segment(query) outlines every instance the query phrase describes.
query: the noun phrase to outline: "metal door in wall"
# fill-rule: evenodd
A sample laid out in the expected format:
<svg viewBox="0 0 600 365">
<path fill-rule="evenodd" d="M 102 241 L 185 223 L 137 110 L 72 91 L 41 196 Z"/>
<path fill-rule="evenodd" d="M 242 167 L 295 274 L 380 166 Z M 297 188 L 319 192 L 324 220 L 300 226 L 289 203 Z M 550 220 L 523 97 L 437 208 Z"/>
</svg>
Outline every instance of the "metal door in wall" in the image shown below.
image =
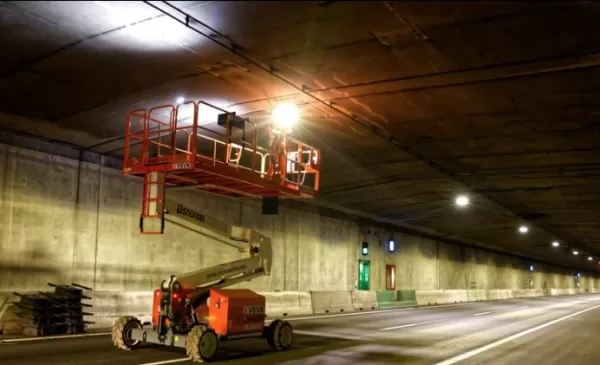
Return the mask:
<svg viewBox="0 0 600 365">
<path fill-rule="evenodd" d="M 358 274 L 359 272 L 358 285 L 358 290 L 369 290 L 370 288 L 370 261 L 366 260 L 359 260 L 359 267 Z"/>
<path fill-rule="evenodd" d="M 386 274 L 385 272 L 386 280 L 386 290 L 395 290 L 396 288 L 396 265 L 386 264 Z"/>
</svg>

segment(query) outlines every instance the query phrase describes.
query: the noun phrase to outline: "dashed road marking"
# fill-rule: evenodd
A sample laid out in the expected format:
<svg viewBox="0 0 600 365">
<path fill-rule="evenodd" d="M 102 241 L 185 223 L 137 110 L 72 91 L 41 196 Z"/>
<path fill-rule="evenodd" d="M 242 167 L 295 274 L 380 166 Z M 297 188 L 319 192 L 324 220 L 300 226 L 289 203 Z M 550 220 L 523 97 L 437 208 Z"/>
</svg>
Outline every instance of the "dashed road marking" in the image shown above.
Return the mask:
<svg viewBox="0 0 600 365">
<path fill-rule="evenodd" d="M 441 319 L 440 320 L 436 320 L 418 323 L 407 324 L 403 325 L 388 327 L 380 329 L 380 331 L 388 331 L 392 330 L 405 328 L 409 327 L 420 326 L 442 322 L 448 320 Z"/>
<path fill-rule="evenodd" d="M 467 352 L 435 364 L 436 365 L 452 365 L 475 356 L 479 354 L 517 339 L 555 324 L 587 312 L 595 309 L 600 308 L 600 304 L 577 312 L 540 325 L 516 334 L 494 342 L 482 347 Z"/>
<path fill-rule="evenodd" d="M 487 312 L 483 312 L 474 314 L 474 316 L 479 316 L 488 314 L 493 313 L 489 311 Z"/>
<path fill-rule="evenodd" d="M 385 331 L 391 330 L 404 328 L 416 326 L 418 324 L 416 324 L 412 323 L 414 324 L 410 324 L 395 326 L 383 328 L 380 330 Z"/>
</svg>

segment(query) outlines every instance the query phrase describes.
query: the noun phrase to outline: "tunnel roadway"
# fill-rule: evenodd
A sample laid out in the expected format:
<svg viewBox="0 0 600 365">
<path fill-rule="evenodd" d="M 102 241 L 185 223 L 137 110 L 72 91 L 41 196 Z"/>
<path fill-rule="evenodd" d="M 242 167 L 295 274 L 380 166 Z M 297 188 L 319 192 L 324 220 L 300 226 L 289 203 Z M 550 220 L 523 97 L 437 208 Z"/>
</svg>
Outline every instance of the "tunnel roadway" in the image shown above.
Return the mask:
<svg viewBox="0 0 600 365">
<path fill-rule="evenodd" d="M 597 340 L 597 332 L 600 327 L 600 295 L 578 295 L 566 297 L 546 297 L 403 309 L 366 313 L 299 317 L 290 319 L 296 331 L 295 345 L 287 352 L 273 353 L 261 339 L 224 342 L 214 362 L 233 365 L 269 364 L 302 365 L 380 364 L 449 365 L 500 365 L 543 364 L 600 365 L 600 344 Z M 5 339 L 0 342 L 0 364 L 15 365 L 138 365 L 190 364 L 183 350 L 148 345 L 133 351 L 121 351 L 112 346 L 109 335 L 100 334 L 89 337 L 76 337 L 52 340 L 19 341 Z"/>
</svg>

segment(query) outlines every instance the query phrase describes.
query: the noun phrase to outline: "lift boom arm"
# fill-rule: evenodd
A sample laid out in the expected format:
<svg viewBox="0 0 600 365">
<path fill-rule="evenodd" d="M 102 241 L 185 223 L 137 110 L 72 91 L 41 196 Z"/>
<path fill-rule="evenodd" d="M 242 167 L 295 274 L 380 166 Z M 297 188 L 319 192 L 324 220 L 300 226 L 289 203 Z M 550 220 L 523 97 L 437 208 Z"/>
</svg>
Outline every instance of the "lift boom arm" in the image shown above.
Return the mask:
<svg viewBox="0 0 600 365">
<path fill-rule="evenodd" d="M 164 220 L 177 225 L 208 236 L 238 248 L 241 252 L 249 252 L 249 257 L 223 264 L 179 275 L 175 279 L 182 285 L 196 288 L 192 298 L 207 292 L 210 288 L 224 287 L 265 275 L 270 275 L 272 254 L 271 239 L 254 230 L 229 224 L 201 213 L 183 204 L 170 200 L 165 205 Z"/>
</svg>

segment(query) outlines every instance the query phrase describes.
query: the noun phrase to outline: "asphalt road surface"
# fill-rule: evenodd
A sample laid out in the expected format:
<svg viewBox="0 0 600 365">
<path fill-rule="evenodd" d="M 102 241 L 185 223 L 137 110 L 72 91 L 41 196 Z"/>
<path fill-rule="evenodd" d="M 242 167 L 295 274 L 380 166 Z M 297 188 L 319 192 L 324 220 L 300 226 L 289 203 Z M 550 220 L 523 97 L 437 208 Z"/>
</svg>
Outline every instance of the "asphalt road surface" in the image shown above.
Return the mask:
<svg viewBox="0 0 600 365">
<path fill-rule="evenodd" d="M 375 365 L 396 364 L 429 365 L 542 365 L 600 365 L 600 342 L 597 334 L 600 329 L 600 295 L 579 295 L 566 297 L 548 297 L 474 303 L 365 313 L 317 316 L 290 319 L 296 332 L 294 346 L 286 352 L 275 353 L 260 339 L 234 341 L 223 344 L 214 362 L 232 365 L 331 365 L 354 364 Z M 155 346 L 146 346 L 133 351 L 123 351 L 112 347 L 109 334 L 87 337 L 0 343 L 0 364 L 15 365 L 135 365 L 193 364 L 185 358 L 184 350 Z"/>
</svg>

